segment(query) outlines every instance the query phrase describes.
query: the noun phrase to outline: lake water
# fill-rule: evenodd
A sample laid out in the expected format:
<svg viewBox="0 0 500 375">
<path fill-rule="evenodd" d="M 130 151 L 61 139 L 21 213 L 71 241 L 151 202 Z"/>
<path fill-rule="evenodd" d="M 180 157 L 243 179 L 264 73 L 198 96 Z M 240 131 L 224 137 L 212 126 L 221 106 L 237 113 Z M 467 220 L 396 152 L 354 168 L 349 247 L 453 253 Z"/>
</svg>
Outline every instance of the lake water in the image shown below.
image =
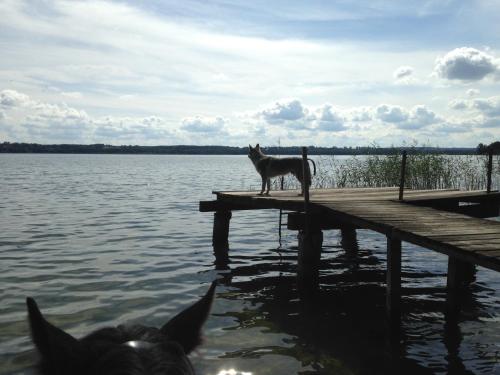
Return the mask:
<svg viewBox="0 0 500 375">
<path fill-rule="evenodd" d="M 213 214 L 198 212 L 198 201 L 212 199 L 211 190 L 258 189 L 261 181 L 246 156 L 59 155 L 2 154 L 0 160 L 0 374 L 29 373 L 35 358 L 26 321 L 25 297 L 33 296 L 50 321 L 78 337 L 100 327 L 131 321 L 157 326 L 204 294 L 211 280 L 220 279 L 212 313 L 205 327 L 205 342 L 191 358 L 199 374 L 398 374 L 498 374 L 500 370 L 500 278 L 498 273 L 478 267 L 477 281 L 470 286 L 458 321 L 448 322 L 444 316 L 447 257 L 406 243 L 403 247 L 403 284 L 404 288 L 402 330 L 399 341 L 390 340 L 385 321 L 385 237 L 365 230 L 358 231 L 358 258 L 347 257 L 341 245 L 338 231 L 325 232 L 318 293 L 308 299 L 299 298 L 296 276 L 296 233 L 285 231 L 278 250 L 278 213 L 274 211 L 246 211 L 233 213 L 230 232 L 230 263 L 227 269 L 216 270 L 211 244 Z"/>
</svg>

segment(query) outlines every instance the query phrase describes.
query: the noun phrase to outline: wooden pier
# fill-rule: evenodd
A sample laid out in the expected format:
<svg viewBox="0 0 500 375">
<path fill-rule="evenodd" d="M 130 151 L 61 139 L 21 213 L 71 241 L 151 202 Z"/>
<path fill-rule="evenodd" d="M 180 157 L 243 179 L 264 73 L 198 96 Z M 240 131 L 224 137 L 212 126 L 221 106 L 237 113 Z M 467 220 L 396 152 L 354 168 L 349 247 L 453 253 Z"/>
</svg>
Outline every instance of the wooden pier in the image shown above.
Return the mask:
<svg viewBox="0 0 500 375">
<path fill-rule="evenodd" d="M 449 256 L 447 280 L 448 291 L 459 290 L 467 281 L 476 264 L 500 272 L 500 222 L 483 219 L 499 215 L 500 192 L 494 191 L 424 190 L 404 190 L 404 198 L 399 188 L 382 188 L 318 189 L 310 191 L 307 218 L 305 212 L 304 198 L 298 195 L 298 190 L 272 191 L 270 196 L 260 196 L 254 191 L 215 191 L 216 200 L 200 202 L 200 212 L 214 212 L 214 223 L 213 242 L 216 256 L 227 259 L 229 226 L 232 210 L 277 209 L 291 211 L 288 217 L 288 229 L 299 230 L 299 266 L 308 267 L 319 259 L 322 245 L 322 230 L 341 229 L 343 236 L 355 235 L 356 228 L 368 229 L 387 235 L 387 310 L 392 315 L 399 315 L 399 304 L 401 292 L 401 241 L 409 242 Z M 311 239 L 308 246 L 304 245 L 304 234 L 306 226 Z"/>
</svg>

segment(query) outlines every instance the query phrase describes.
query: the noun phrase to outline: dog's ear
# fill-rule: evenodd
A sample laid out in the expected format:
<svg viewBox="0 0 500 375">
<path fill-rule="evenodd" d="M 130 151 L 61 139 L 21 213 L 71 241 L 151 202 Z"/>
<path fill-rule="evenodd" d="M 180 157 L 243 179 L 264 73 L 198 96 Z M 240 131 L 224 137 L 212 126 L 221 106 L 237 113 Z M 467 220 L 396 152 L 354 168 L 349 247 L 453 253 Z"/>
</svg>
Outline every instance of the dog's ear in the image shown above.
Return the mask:
<svg viewBox="0 0 500 375">
<path fill-rule="evenodd" d="M 55 373 L 63 373 L 71 368 L 78 368 L 78 364 L 82 359 L 82 351 L 81 344 L 69 334 L 47 322 L 41 313 L 34 299 L 28 297 L 26 301 L 28 312 L 28 317 L 31 331 L 32 339 L 42 358 L 42 365 Z"/>
<path fill-rule="evenodd" d="M 214 281 L 205 295 L 200 300 L 190 307 L 181 312 L 175 316 L 161 328 L 161 332 L 166 335 L 170 339 L 179 343 L 184 350 L 185 354 L 189 354 L 193 349 L 201 343 L 201 329 L 209 314 L 213 299 L 216 285 L 216 281 Z"/>
<path fill-rule="evenodd" d="M 249 150 L 252 150 L 253 149 L 251 145 L 249 143 Z"/>
<path fill-rule="evenodd" d="M 260 145 L 258 144 L 257 143 L 255 149 L 260 150 Z"/>
</svg>

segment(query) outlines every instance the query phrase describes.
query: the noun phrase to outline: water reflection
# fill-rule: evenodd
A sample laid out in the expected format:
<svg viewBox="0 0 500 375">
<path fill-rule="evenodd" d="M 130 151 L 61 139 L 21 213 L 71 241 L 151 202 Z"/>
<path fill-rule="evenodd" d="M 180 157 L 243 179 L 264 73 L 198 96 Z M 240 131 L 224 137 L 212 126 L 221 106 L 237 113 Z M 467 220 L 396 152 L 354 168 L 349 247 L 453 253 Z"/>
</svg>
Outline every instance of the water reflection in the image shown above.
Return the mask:
<svg viewBox="0 0 500 375">
<path fill-rule="evenodd" d="M 245 309 L 237 311 L 226 311 L 218 316 L 231 319 L 236 323 L 226 330 L 256 330 L 261 334 L 281 334 L 285 337 L 280 343 L 272 345 L 256 345 L 227 351 L 220 359 L 258 359 L 270 354 L 294 358 L 302 367 L 301 374 L 324 373 L 389 374 L 413 373 L 424 374 L 444 373 L 455 374 L 469 374 L 467 367 L 481 367 L 481 361 L 489 362 L 489 370 L 496 354 L 487 347 L 473 347 L 473 357 L 468 353 L 466 366 L 461 348 L 463 336 L 459 320 L 444 315 L 447 301 L 444 274 L 417 270 L 406 265 L 402 271 L 403 283 L 402 320 L 397 330 L 387 323 L 385 308 L 385 252 L 368 249 L 360 245 L 352 231 L 335 246 L 325 246 L 318 269 L 319 280 L 317 287 L 304 294 L 300 281 L 296 276 L 296 248 L 281 249 L 281 255 L 269 253 L 255 258 L 254 263 L 240 261 L 241 255 L 231 252 L 226 271 L 221 274 L 221 282 L 231 293 L 222 293 L 217 297 L 229 300 L 246 300 Z M 489 315 L 487 306 L 483 306 L 475 296 L 484 286 L 473 284 L 460 296 L 463 310 L 459 316 L 468 321 L 478 321 Z M 436 281 L 427 284 L 424 280 L 441 280 L 440 287 Z M 413 250 L 405 247 L 405 252 Z"/>
</svg>

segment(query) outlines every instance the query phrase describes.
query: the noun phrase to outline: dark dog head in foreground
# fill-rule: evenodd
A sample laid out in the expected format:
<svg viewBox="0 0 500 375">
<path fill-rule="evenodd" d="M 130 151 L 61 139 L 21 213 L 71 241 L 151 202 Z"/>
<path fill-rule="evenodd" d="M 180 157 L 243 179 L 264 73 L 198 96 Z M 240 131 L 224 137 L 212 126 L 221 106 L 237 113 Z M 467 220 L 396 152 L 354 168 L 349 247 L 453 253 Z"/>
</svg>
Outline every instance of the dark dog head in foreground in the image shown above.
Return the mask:
<svg viewBox="0 0 500 375">
<path fill-rule="evenodd" d="M 41 374 L 48 375 L 84 375 L 105 374 L 140 375 L 173 374 L 178 375 L 195 374 L 187 356 L 201 341 L 201 328 L 208 316 L 213 298 L 216 284 L 214 281 L 206 294 L 197 302 L 174 317 L 159 329 L 137 325 L 100 329 L 83 338 L 78 340 L 45 320 L 33 298 L 27 298 L 29 321 L 33 340 L 41 356 L 41 360 L 38 368 Z"/>
</svg>

